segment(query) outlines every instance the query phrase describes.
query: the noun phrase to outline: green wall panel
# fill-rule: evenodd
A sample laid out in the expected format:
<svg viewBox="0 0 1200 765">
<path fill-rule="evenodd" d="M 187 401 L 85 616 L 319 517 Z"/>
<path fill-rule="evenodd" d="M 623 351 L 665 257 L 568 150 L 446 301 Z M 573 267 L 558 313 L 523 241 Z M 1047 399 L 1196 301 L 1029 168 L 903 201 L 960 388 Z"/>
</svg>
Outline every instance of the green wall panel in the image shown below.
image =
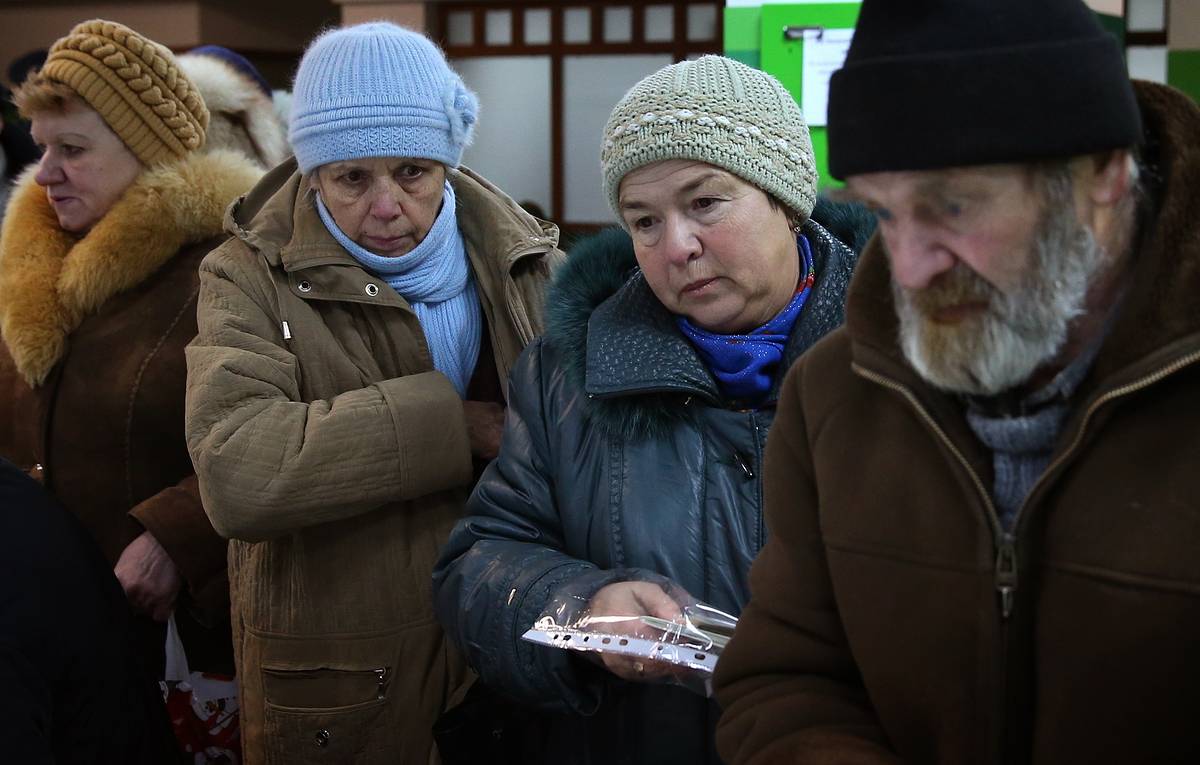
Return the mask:
<svg viewBox="0 0 1200 765">
<path fill-rule="evenodd" d="M 1115 37 L 1124 46 L 1125 28 L 1125 21 L 1123 17 L 1110 15 L 1097 12 L 1096 15 L 1101 25 Z"/>
<path fill-rule="evenodd" d="M 1189 94 L 1200 103 L 1200 50 L 1176 50 L 1168 52 L 1168 83 L 1173 86 Z"/>
<path fill-rule="evenodd" d="M 724 55 L 756 68 L 760 67 L 760 33 L 761 7 L 725 7 L 724 12 Z"/>
<path fill-rule="evenodd" d="M 860 7 L 857 3 L 767 5 L 762 7 L 761 29 L 762 43 L 761 68 L 777 77 L 798 102 L 802 104 L 803 58 L 803 40 L 784 40 L 783 31 L 786 26 L 819 26 L 830 29 L 853 28 L 856 24 Z M 810 127 L 814 153 L 821 188 L 835 187 L 841 184 L 828 175 L 827 131 L 825 127 Z"/>
</svg>

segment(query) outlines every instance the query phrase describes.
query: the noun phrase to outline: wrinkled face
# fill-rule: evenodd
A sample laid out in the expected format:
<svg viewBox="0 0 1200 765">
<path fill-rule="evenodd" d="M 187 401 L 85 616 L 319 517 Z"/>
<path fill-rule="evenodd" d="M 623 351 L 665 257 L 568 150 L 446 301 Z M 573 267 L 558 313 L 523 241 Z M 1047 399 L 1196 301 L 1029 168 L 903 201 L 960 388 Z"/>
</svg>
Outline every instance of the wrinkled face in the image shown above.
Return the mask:
<svg viewBox="0 0 1200 765">
<path fill-rule="evenodd" d="M 313 175 L 313 184 L 338 227 L 356 243 L 375 254 L 386 257 L 402 256 L 413 250 L 425 237 L 433 226 L 442 205 L 446 174 L 444 165 L 433 160 L 414 158 L 375 157 L 329 163 L 318 168 Z"/>
<path fill-rule="evenodd" d="M 800 268 L 796 237 L 782 208 L 774 209 L 764 191 L 722 169 L 697 161 L 669 160 L 646 165 L 627 174 L 619 185 L 620 214 L 632 237 L 637 260 L 652 291 L 670 312 L 687 317 L 693 324 L 712 332 L 726 334 L 742 333 L 766 323 L 785 307 L 796 291 Z"/>
<path fill-rule="evenodd" d="M 959 393 L 992 395 L 1025 383 L 1040 366 L 1053 361 L 1066 343 L 1072 321 L 1085 312 L 1088 289 L 1106 259 L 1091 230 L 1080 221 L 1070 171 L 1037 174 L 1027 166 L 1004 165 L 942 171 L 865 174 L 849 179 L 848 188 L 876 211 L 883 243 L 889 256 L 902 349 L 917 372 L 938 387 Z"/>
<path fill-rule="evenodd" d="M 34 181 L 44 188 L 59 224 L 66 231 L 79 234 L 86 233 L 101 219 L 141 173 L 143 168 L 139 160 L 107 125 L 96 111 L 81 102 L 69 100 L 62 111 L 47 111 L 35 113 L 31 120 L 31 135 L 43 152 Z"/>
</svg>

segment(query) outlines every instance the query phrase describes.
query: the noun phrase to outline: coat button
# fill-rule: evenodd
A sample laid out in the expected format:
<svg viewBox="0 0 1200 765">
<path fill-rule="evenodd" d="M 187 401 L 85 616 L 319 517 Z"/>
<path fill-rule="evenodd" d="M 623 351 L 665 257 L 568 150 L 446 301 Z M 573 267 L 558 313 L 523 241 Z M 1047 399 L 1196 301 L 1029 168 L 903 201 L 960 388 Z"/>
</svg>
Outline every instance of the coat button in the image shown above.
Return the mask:
<svg viewBox="0 0 1200 765">
<path fill-rule="evenodd" d="M 365 287 L 365 292 L 368 296 L 373 297 L 377 296 L 379 292 L 379 288 L 377 284 L 372 283 L 368 283 Z"/>
<path fill-rule="evenodd" d="M 300 292 L 309 293 L 312 289 L 312 284 L 307 280 L 303 280 L 298 283 L 297 287 Z"/>
<path fill-rule="evenodd" d="M 315 734 L 314 741 L 315 745 L 320 748 L 326 747 L 330 741 L 331 735 L 329 731 L 324 729 L 319 731 Z"/>
</svg>

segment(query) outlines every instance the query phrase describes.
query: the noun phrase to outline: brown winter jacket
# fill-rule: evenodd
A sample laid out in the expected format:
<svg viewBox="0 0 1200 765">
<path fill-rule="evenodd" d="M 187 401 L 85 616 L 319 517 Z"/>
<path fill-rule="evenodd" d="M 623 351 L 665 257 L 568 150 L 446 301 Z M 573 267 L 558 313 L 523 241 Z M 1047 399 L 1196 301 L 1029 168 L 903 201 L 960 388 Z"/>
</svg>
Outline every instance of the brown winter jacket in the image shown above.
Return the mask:
<svg viewBox="0 0 1200 765">
<path fill-rule="evenodd" d="M 272 172 L 231 214 L 228 225 L 235 237 L 202 264 L 198 340 L 189 350 L 187 433 L 207 510 L 217 529 L 230 538 L 230 572 L 241 686 L 242 729 L 246 763 L 427 763 L 434 757 L 430 727 L 465 684 L 465 665 L 448 647 L 431 611 L 431 570 L 474 480 L 462 402 L 447 377 L 434 370 L 421 327 L 405 299 L 363 269 L 328 233 L 291 161 Z M 448 173 L 457 195 L 459 221 L 484 311 L 487 339 L 475 374 L 490 371 L 503 380 L 524 345 L 541 329 L 542 286 L 560 256 L 555 228 L 542 226 L 489 183 L 465 170 Z"/>
<path fill-rule="evenodd" d="M 34 168 L 21 178 L 7 208 L 0 250 L 0 454 L 43 482 L 91 533 L 112 565 L 135 537 L 148 529 L 181 571 L 191 604 L 201 606 L 203 619 L 227 618 L 226 543 L 213 530 L 202 508 L 183 433 L 185 346 L 194 336 L 197 269 L 203 255 L 219 242 L 225 207 L 254 184 L 262 173 L 236 154 L 220 153 L 169 163 L 144 172 L 85 237 L 78 238 L 60 229 L 44 189 L 33 183 Z M 225 646 L 188 644 L 198 669 L 208 668 L 198 658 L 213 652 L 229 657 L 228 627 L 209 637 Z M 162 651 L 162 632 L 146 625 L 144 637 Z"/>
<path fill-rule="evenodd" d="M 1138 92 L 1147 131 L 1145 180 L 1155 198 L 1135 252 L 1122 309 L 1088 376 L 1077 391 L 1050 465 L 1021 508 L 1013 540 L 1003 539 L 991 498 L 991 456 L 970 433 L 960 402 L 925 385 L 901 358 L 885 253 L 876 238 L 864 253 L 848 298 L 848 325 L 804 356 L 788 379 L 766 455 L 766 508 L 772 536 L 752 569 L 752 600 L 717 671 L 717 695 L 725 710 L 718 732 L 720 750 L 731 763 L 1177 763 L 1200 761 L 1196 722 L 1200 698 L 1200 293 L 1200 107 L 1175 90 L 1139 83 Z"/>
</svg>

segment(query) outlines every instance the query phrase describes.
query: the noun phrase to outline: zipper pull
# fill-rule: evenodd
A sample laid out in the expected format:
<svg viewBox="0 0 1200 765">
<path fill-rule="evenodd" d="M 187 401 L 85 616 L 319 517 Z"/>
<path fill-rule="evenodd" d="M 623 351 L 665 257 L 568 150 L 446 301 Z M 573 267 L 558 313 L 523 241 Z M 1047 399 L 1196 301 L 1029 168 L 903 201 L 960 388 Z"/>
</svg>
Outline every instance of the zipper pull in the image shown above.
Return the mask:
<svg viewBox="0 0 1200 765">
<path fill-rule="evenodd" d="M 380 668 L 373 671 L 377 678 L 377 699 L 381 700 L 385 698 L 386 694 L 387 668 Z"/>
<path fill-rule="evenodd" d="M 1017 560 L 1014 537 L 1007 532 L 1003 537 L 997 551 L 995 570 L 996 587 L 999 594 L 1002 620 L 1006 620 L 1010 617 L 1013 610 L 1015 594 L 1018 582 L 1017 575 Z"/>
<path fill-rule="evenodd" d="M 740 453 L 736 451 L 733 454 L 733 459 L 735 463 L 743 472 L 747 480 L 753 479 L 755 475 Z"/>
</svg>

